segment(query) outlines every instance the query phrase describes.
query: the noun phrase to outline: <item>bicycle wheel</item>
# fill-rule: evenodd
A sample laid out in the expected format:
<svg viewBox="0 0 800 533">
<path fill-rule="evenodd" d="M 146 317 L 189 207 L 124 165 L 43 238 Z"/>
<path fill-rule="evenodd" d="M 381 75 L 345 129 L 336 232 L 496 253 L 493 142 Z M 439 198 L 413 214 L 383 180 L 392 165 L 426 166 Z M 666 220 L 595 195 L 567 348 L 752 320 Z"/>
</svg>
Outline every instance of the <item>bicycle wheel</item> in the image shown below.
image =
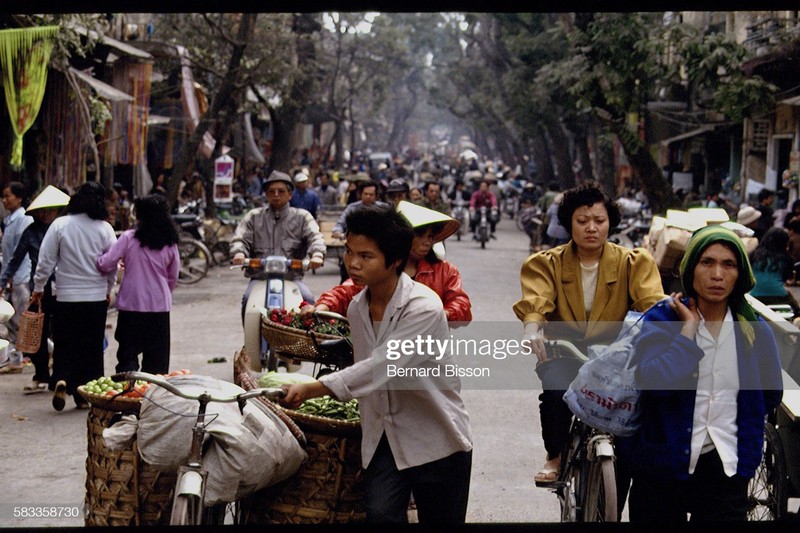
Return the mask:
<svg viewBox="0 0 800 533">
<path fill-rule="evenodd" d="M 585 500 L 583 508 L 583 522 L 617 522 L 617 498 L 614 458 L 607 456 L 599 456 L 590 465 L 588 479 L 585 489 Z"/>
<path fill-rule="evenodd" d="M 170 520 L 170 525 L 202 525 L 203 508 L 202 503 L 197 495 L 189 494 L 179 494 L 174 497 L 172 512 Z"/>
<path fill-rule="evenodd" d="M 557 492 L 561 509 L 561 522 L 579 522 L 580 516 L 579 503 L 582 499 L 583 479 L 585 475 L 581 467 L 583 463 L 582 440 L 579 429 L 575 427 L 576 422 L 574 420 L 570 435 L 570 445 L 562 454 L 561 462 L 562 470 L 559 476 L 559 485 Z"/>
<path fill-rule="evenodd" d="M 752 521 L 781 520 L 786 517 L 788 500 L 787 487 L 788 478 L 783 447 L 775 427 L 770 423 L 766 421 L 762 460 L 748 486 L 748 505 L 747 520 Z"/>
<path fill-rule="evenodd" d="M 192 284 L 198 282 L 206 276 L 210 266 L 211 260 L 211 255 L 206 246 L 197 240 L 189 239 L 181 239 L 178 245 L 180 260 L 180 268 L 179 272 L 178 283 L 185 284 Z"/>
</svg>

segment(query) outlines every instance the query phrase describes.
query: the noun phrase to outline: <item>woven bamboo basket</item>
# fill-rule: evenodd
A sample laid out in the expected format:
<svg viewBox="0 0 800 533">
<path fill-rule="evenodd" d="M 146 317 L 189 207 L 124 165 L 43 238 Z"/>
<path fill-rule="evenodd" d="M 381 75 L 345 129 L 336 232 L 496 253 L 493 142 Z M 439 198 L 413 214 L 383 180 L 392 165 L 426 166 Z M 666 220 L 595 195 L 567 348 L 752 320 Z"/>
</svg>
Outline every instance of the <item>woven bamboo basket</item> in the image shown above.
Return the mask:
<svg viewBox="0 0 800 533">
<path fill-rule="evenodd" d="M 294 476 L 280 483 L 257 492 L 242 500 L 240 505 L 244 524 L 352 523 L 365 521 L 366 515 L 363 503 L 363 488 L 361 468 L 361 423 L 330 419 L 280 408 L 305 434 L 308 459 Z M 240 387 L 250 390 L 258 385 L 246 369 L 246 355 L 240 352 L 233 360 Z"/>
<path fill-rule="evenodd" d="M 88 415 L 88 455 L 86 463 L 86 509 L 85 526 L 169 525 L 173 492 L 176 481 L 176 473 L 160 472 L 140 458 L 135 438 L 131 445 L 124 450 L 112 451 L 105 447 L 102 435 L 102 430 L 109 426 L 115 412 L 92 405 Z"/>
<path fill-rule="evenodd" d="M 77 388 L 77 392 L 93 406 L 114 412 L 135 413 L 139 413 L 142 401 L 141 397 L 134 396 L 130 397 L 126 396 L 110 396 L 94 394 L 88 391 L 82 385 Z"/>
<path fill-rule="evenodd" d="M 324 355 L 319 353 L 314 343 L 314 339 L 319 342 L 325 340 L 337 340 L 342 336 L 307 331 L 283 325 L 272 321 L 267 317 L 262 316 L 261 331 L 263 337 L 272 348 L 284 355 L 300 361 L 307 361 L 325 364 L 331 364 Z"/>
<path fill-rule="evenodd" d="M 27 310 L 20 314 L 16 343 L 17 350 L 24 353 L 36 353 L 40 347 L 44 321 L 44 314 L 39 310 L 35 311 Z"/>
</svg>

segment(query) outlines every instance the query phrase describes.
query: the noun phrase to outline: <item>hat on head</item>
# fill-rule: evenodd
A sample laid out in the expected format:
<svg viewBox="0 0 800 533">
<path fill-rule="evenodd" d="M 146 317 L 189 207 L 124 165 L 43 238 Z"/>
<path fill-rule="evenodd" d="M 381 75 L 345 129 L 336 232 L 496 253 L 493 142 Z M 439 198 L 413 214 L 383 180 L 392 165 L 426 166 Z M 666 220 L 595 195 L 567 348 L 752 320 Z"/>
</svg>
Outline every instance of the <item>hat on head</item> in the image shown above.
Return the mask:
<svg viewBox="0 0 800 533">
<path fill-rule="evenodd" d="M 378 170 L 385 170 L 389 167 L 384 163 L 380 163 L 378 166 Z"/>
<path fill-rule="evenodd" d="M 737 215 L 736 222 L 745 226 L 751 224 L 757 220 L 761 217 L 762 213 L 751 206 L 745 206 L 739 210 Z"/>
<path fill-rule="evenodd" d="M 299 183 L 307 181 L 309 178 L 306 174 L 302 172 L 298 172 L 294 177 L 294 181 L 295 183 Z"/>
<path fill-rule="evenodd" d="M 411 190 L 405 180 L 399 179 L 392 179 L 389 184 L 386 190 L 387 193 L 394 193 L 403 192 L 407 193 Z"/>
<path fill-rule="evenodd" d="M 409 222 L 414 230 L 424 226 L 441 223 L 442 227 L 437 233 L 433 235 L 434 242 L 442 241 L 456 232 L 461 223 L 447 215 L 434 210 L 417 205 L 407 201 L 401 201 L 397 206 L 397 211 L 401 213 Z"/>
<path fill-rule="evenodd" d="M 294 188 L 294 184 L 290 176 L 283 172 L 277 171 L 273 171 L 269 176 L 265 182 L 264 188 L 266 189 L 270 183 L 279 182 L 286 183 L 291 192 Z"/>
<path fill-rule="evenodd" d="M 48 185 L 31 203 L 26 210 L 28 212 L 38 209 L 47 208 L 62 207 L 68 205 L 70 200 L 70 196 L 52 185 Z"/>
</svg>

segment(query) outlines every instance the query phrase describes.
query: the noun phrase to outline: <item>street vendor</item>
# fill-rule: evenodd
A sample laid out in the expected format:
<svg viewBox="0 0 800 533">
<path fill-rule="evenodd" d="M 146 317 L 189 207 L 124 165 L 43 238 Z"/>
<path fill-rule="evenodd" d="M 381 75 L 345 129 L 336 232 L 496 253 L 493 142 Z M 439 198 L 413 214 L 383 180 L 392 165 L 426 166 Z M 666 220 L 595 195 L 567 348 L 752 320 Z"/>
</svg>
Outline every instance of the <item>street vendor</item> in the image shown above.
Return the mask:
<svg viewBox="0 0 800 533">
<path fill-rule="evenodd" d="M 362 424 L 362 463 L 365 470 L 365 501 L 368 521 L 374 523 L 407 523 L 407 511 L 412 489 L 420 523 L 464 523 L 466 514 L 472 461 L 472 439 L 468 415 L 460 394 L 460 380 L 456 377 L 426 377 L 411 387 L 388 371 L 391 365 L 408 372 L 425 370 L 436 364 L 435 355 L 418 352 L 390 361 L 387 353 L 394 344 L 420 336 L 440 342 L 449 337 L 449 329 L 440 299 L 431 289 L 413 280 L 403 271 L 414 237 L 413 230 L 402 215 L 390 207 L 374 206 L 354 210 L 348 215 L 345 263 L 351 278 L 364 288 L 350 303 L 347 314 L 350 323 L 355 364 L 310 383 L 283 386 L 288 393 L 282 404 L 294 409 L 307 399 L 327 395 L 343 401 L 358 397 Z M 444 356 L 442 364 L 453 359 Z"/>
<path fill-rule="evenodd" d="M 265 189 L 268 205 L 248 212 L 238 225 L 231 242 L 230 250 L 233 265 L 243 265 L 245 257 L 262 258 L 274 255 L 279 255 L 291 259 L 301 259 L 310 258 L 310 269 L 322 267 L 326 249 L 323 236 L 317 223 L 308 211 L 289 206 L 294 183 L 290 176 L 280 171 L 273 171 L 265 182 Z M 303 272 L 290 272 L 286 278 L 294 280 L 306 301 L 314 301 L 310 289 L 302 282 Z M 251 290 L 254 280 L 258 278 L 258 273 L 246 273 L 252 278 L 243 298 L 243 308 Z"/>
</svg>

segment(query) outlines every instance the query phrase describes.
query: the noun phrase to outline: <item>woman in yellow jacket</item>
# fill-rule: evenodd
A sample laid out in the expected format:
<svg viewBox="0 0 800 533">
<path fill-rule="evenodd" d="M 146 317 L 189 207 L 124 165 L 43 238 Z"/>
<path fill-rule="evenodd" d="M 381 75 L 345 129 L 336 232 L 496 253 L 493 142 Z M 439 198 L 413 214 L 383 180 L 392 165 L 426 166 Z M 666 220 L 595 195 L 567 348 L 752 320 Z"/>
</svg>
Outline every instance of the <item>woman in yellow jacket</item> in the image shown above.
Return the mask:
<svg viewBox="0 0 800 533">
<path fill-rule="evenodd" d="M 514 305 L 514 312 L 524 324 L 526 337 L 540 364 L 547 359 L 543 342 L 547 338 L 569 340 L 585 353 L 588 345 L 609 344 L 616 338 L 628 310 L 644 311 L 665 296 L 657 266 L 649 253 L 643 249 L 629 249 L 607 242 L 609 231 L 621 222 L 619 208 L 595 183 L 586 183 L 565 192 L 558 213 L 558 221 L 572 236 L 567 244 L 534 254 L 527 259 L 521 270 L 522 299 Z M 572 414 L 561 398 L 567 386 L 574 377 L 577 368 L 565 369 L 549 365 L 550 376 L 540 371 L 544 390 L 540 396 L 540 412 L 543 436 L 548 460 L 534 478 L 538 485 L 546 485 L 556 480 L 560 466 L 560 455 L 566 443 Z"/>
</svg>

